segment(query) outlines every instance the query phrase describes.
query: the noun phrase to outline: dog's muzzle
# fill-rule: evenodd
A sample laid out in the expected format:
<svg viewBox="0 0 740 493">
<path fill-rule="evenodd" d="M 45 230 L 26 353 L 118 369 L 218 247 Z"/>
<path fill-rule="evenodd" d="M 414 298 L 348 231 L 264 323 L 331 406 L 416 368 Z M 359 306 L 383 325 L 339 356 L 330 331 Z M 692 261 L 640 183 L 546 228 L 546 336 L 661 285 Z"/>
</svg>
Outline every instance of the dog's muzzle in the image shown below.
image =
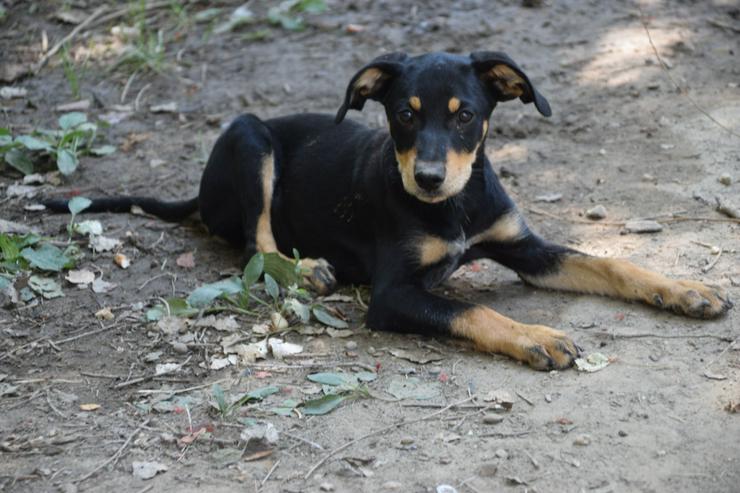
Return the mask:
<svg viewBox="0 0 740 493">
<path fill-rule="evenodd" d="M 437 190 L 445 180 L 446 174 L 445 163 L 422 161 L 417 161 L 415 165 L 414 174 L 415 180 L 419 187 L 426 191 L 431 192 Z"/>
</svg>

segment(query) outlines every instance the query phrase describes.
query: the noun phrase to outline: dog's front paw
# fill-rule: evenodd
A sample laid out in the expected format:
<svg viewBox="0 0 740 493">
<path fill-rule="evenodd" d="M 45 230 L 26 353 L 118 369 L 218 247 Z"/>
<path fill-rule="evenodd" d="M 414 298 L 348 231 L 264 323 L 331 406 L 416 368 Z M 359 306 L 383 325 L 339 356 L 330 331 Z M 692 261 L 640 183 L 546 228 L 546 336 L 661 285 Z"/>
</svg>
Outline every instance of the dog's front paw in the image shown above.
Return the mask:
<svg viewBox="0 0 740 493">
<path fill-rule="evenodd" d="M 661 293 L 655 293 L 652 302 L 657 306 L 661 306 L 683 315 L 696 318 L 708 319 L 717 317 L 727 312 L 733 305 L 728 295 L 722 288 L 711 286 L 695 281 L 676 281 Z"/>
<path fill-rule="evenodd" d="M 330 294 L 336 287 L 336 281 L 333 268 L 327 261 L 321 258 L 317 259 L 306 258 L 300 260 L 300 267 L 304 280 L 305 284 L 321 295 Z"/>
<path fill-rule="evenodd" d="M 527 363 L 534 369 L 541 370 L 563 369 L 572 366 L 581 353 L 581 348 L 574 343 L 564 332 L 540 325 L 528 325 L 523 335 L 519 340 L 518 354 L 517 358 Z"/>
</svg>

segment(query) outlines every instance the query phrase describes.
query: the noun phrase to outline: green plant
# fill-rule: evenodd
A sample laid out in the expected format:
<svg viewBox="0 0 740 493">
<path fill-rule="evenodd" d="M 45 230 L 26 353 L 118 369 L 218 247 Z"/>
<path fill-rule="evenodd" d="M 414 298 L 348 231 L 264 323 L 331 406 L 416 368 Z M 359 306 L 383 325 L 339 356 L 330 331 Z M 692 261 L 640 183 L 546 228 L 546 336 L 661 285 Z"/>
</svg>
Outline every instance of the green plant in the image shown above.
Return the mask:
<svg viewBox="0 0 740 493">
<path fill-rule="evenodd" d="M 69 53 L 67 45 L 63 45 L 61 52 L 62 64 L 63 70 L 73 97 L 79 100 L 80 96 L 80 84 L 79 77 L 76 66 Z"/>
<path fill-rule="evenodd" d="M 9 129 L 0 127 L 0 153 L 6 163 L 24 174 L 34 173 L 34 164 L 45 159 L 54 161 L 59 171 L 65 175 L 71 175 L 79 165 L 79 156 L 87 154 L 98 156 L 107 155 L 115 151 L 115 147 L 109 145 L 97 147 L 92 146 L 97 136 L 98 125 L 88 121 L 85 113 L 73 112 L 62 115 L 58 120 L 59 130 L 37 129 L 30 134 L 22 134 L 13 138 Z"/>
<path fill-rule="evenodd" d="M 274 25 L 278 25 L 284 29 L 296 31 L 304 28 L 303 13 L 319 13 L 324 12 L 327 8 L 325 0 L 286 0 L 268 10 L 267 17 L 268 21 Z"/>
</svg>

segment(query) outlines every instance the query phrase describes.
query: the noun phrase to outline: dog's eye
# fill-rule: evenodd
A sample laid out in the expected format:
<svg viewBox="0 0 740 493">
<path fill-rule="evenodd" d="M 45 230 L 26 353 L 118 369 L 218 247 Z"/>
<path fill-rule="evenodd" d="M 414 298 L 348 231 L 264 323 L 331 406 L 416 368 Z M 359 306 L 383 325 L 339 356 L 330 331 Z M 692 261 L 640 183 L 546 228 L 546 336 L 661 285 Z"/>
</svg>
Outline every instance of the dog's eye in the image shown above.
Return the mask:
<svg viewBox="0 0 740 493">
<path fill-rule="evenodd" d="M 458 113 L 458 118 L 462 123 L 466 123 L 470 122 L 473 118 L 473 116 L 474 116 L 472 112 L 465 110 L 463 110 Z"/>
<path fill-rule="evenodd" d="M 401 122 L 407 124 L 411 122 L 413 118 L 413 114 L 411 110 L 405 109 L 407 110 L 403 110 L 398 113 L 398 117 Z"/>
</svg>

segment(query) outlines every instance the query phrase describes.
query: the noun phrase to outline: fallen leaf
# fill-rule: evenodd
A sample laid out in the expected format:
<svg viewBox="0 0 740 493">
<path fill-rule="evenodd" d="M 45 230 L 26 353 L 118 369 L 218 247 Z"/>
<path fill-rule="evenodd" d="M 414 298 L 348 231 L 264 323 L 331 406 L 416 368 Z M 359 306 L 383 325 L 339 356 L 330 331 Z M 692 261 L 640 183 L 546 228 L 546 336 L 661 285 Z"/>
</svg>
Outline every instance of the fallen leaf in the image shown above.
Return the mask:
<svg viewBox="0 0 740 493">
<path fill-rule="evenodd" d="M 102 224 L 96 220 L 86 220 L 73 224 L 72 230 L 82 235 L 98 236 L 102 234 L 103 230 Z"/>
<path fill-rule="evenodd" d="M 426 364 L 432 362 L 436 362 L 441 361 L 445 359 L 442 355 L 432 355 L 431 353 L 427 353 L 423 355 L 402 349 L 391 349 L 389 352 L 394 356 L 409 361 L 420 364 Z"/>
<path fill-rule="evenodd" d="M 110 308 L 106 307 L 105 307 L 95 312 L 95 317 L 100 320 L 111 320 L 115 317 Z"/>
<path fill-rule="evenodd" d="M 131 133 L 126 137 L 124 141 L 121 145 L 121 150 L 124 152 L 129 152 L 133 147 L 135 145 L 144 141 L 148 140 L 152 137 L 152 133 Z"/>
<path fill-rule="evenodd" d="M 244 456 L 243 460 L 246 462 L 254 461 L 262 459 L 271 455 L 272 455 L 273 451 L 274 450 L 269 449 L 267 450 L 257 451 L 257 452 Z"/>
<path fill-rule="evenodd" d="M 99 294 L 103 293 L 107 293 L 113 290 L 118 285 L 105 281 L 101 278 L 96 278 L 92 283 L 92 291 Z"/>
<path fill-rule="evenodd" d="M 303 402 L 303 413 L 307 415 L 323 415 L 330 412 L 341 404 L 345 400 L 344 396 L 336 394 L 328 394 L 316 399 Z"/>
<path fill-rule="evenodd" d="M 165 316 L 157 321 L 157 328 L 165 334 L 170 336 L 182 332 L 184 332 L 187 327 L 187 322 L 185 319 L 174 316 Z"/>
<path fill-rule="evenodd" d="M 209 368 L 213 370 L 220 370 L 233 364 L 228 357 L 222 358 L 216 357 L 212 357 L 210 362 Z"/>
<path fill-rule="evenodd" d="M 167 466 L 161 463 L 157 462 L 132 462 L 132 472 L 134 476 L 140 479 L 145 480 L 151 479 L 159 473 L 164 472 L 168 470 Z"/>
<path fill-rule="evenodd" d="M 96 252 L 103 252 L 110 251 L 123 245 L 120 240 L 113 238 L 91 234 L 89 241 L 89 247 Z M 130 264 L 129 259 L 123 254 L 119 253 L 114 256 L 114 262 L 121 268 L 126 269 Z"/>
<path fill-rule="evenodd" d="M 578 371 L 587 372 L 594 372 L 599 371 L 607 367 L 610 363 L 609 358 L 600 353 L 593 353 L 584 358 L 577 358 L 575 361 L 576 367 Z"/>
<path fill-rule="evenodd" d="M 115 255 L 114 256 L 114 263 L 123 269 L 127 269 L 130 265 L 130 261 L 126 255 L 119 253 Z"/>
<path fill-rule="evenodd" d="M 164 363 L 156 365 L 155 370 L 155 375 L 160 375 L 172 373 L 180 369 L 180 365 L 176 363 Z"/>
<path fill-rule="evenodd" d="M 288 355 L 298 354 L 303 351 L 303 347 L 297 344 L 286 342 L 280 339 L 271 338 L 268 343 L 270 349 L 273 355 L 276 359 L 282 359 Z"/>
<path fill-rule="evenodd" d="M 64 296 L 60 285 L 55 280 L 32 275 L 29 279 L 28 286 L 32 290 L 46 299 L 52 299 Z"/>
<path fill-rule="evenodd" d="M 83 288 L 87 287 L 87 285 L 92 283 L 95 279 L 95 274 L 88 270 L 70 270 L 65 277 L 66 280 L 71 283 Z"/>
<path fill-rule="evenodd" d="M 502 389 L 498 389 L 488 393 L 487 395 L 483 397 L 483 401 L 488 402 L 492 402 L 500 404 L 503 408 L 509 410 L 513 407 L 514 399 L 511 393 L 506 390 Z"/>
<path fill-rule="evenodd" d="M 341 329 L 347 328 L 348 324 L 344 321 L 337 318 L 329 314 L 326 310 L 319 308 L 314 308 L 312 311 L 317 320 L 325 325 L 336 328 Z"/>
<path fill-rule="evenodd" d="M 91 411 L 95 411 L 101 408 L 101 404 L 91 403 L 87 403 L 83 404 L 79 405 L 80 410 L 89 412 Z"/>
<path fill-rule="evenodd" d="M 58 272 L 65 268 L 73 265 L 74 261 L 58 248 L 48 243 L 44 243 L 36 248 L 26 247 L 19 254 L 28 261 L 35 268 L 48 271 Z"/>
<path fill-rule="evenodd" d="M 192 252 L 187 252 L 180 255 L 176 260 L 176 264 L 182 268 L 191 269 L 195 267 L 194 252 L 190 251 Z"/>
<path fill-rule="evenodd" d="M 240 439 L 247 445 L 251 442 L 263 442 L 270 445 L 276 444 L 279 440 L 279 432 L 271 422 L 265 422 L 248 427 L 243 429 L 240 435 Z"/>
</svg>

